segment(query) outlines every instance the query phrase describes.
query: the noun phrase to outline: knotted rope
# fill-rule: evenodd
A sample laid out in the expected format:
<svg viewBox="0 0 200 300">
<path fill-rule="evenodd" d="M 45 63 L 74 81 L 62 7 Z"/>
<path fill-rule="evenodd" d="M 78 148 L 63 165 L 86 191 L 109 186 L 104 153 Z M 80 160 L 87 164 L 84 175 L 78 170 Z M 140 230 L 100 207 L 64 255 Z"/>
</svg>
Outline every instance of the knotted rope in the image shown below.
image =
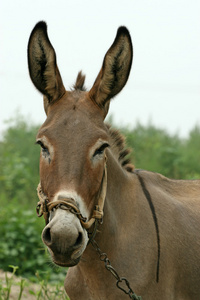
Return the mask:
<svg viewBox="0 0 200 300">
<path fill-rule="evenodd" d="M 37 192 L 39 200 L 38 204 L 36 209 L 38 217 L 39 217 L 43 216 L 45 220 L 46 224 L 48 224 L 50 211 L 51 211 L 55 208 L 59 208 L 67 210 L 77 215 L 83 227 L 87 230 L 97 221 L 101 223 L 103 219 L 103 210 L 106 196 L 107 188 L 107 176 L 106 157 L 105 155 L 104 171 L 101 186 L 101 190 L 98 199 L 97 204 L 94 209 L 91 217 L 87 222 L 87 218 L 83 217 L 77 205 L 74 200 L 69 198 L 52 201 L 50 202 L 48 198 L 44 193 L 42 189 L 41 184 L 39 183 L 37 188 Z"/>
</svg>

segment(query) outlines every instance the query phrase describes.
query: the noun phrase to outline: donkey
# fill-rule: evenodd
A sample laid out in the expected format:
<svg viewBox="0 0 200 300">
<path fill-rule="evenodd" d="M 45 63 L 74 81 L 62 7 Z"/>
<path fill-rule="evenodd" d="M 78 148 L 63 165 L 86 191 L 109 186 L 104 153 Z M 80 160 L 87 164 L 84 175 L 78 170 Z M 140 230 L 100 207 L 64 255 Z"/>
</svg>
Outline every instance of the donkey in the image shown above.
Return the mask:
<svg viewBox="0 0 200 300">
<path fill-rule="evenodd" d="M 115 39 L 104 58 L 102 67 L 91 89 L 87 92 L 84 86 L 85 77 L 80 71 L 72 91 L 65 90 L 56 60 L 56 54 L 47 34 L 46 22 L 39 22 L 34 28 L 30 36 L 28 47 L 28 57 L 29 73 L 34 85 L 44 96 L 44 107 L 47 117 L 38 132 L 36 142 L 41 146 L 40 165 L 40 174 L 38 215 L 44 215 L 46 222 L 41 238 L 48 248 L 54 263 L 63 267 L 69 267 L 65 281 L 65 289 L 71 300 L 100 300 L 124 299 L 163 300 L 173 300 L 200 299 L 200 181 L 171 180 L 157 173 L 135 169 L 126 156 L 130 152 L 126 149 L 123 136 L 104 122 L 112 98 L 120 92 L 126 83 L 130 72 L 133 54 L 131 38 L 128 30 L 124 27 L 119 28 Z M 118 283 L 116 288 L 115 277 Z"/>
</svg>

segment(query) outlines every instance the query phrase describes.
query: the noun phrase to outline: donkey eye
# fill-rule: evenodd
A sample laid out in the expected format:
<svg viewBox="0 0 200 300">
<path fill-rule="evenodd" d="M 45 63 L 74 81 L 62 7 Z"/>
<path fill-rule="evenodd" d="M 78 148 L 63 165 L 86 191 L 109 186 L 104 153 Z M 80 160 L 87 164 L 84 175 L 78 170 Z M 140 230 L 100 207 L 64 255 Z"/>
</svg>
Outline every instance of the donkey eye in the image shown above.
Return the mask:
<svg viewBox="0 0 200 300">
<path fill-rule="evenodd" d="M 39 140 L 35 142 L 37 143 L 36 144 L 40 145 L 42 149 L 46 150 L 48 148 L 46 147 L 45 146 L 42 142 L 43 141 Z"/>
<path fill-rule="evenodd" d="M 43 144 L 41 140 L 39 140 L 35 143 L 38 144 L 41 146 L 43 154 L 48 155 L 49 155 L 49 151 L 47 147 Z"/>
<path fill-rule="evenodd" d="M 98 155 L 102 155 L 104 151 L 108 146 L 109 148 L 109 144 L 107 143 L 105 143 L 102 145 L 97 149 L 96 150 L 93 155 L 93 157 L 97 156 Z"/>
</svg>

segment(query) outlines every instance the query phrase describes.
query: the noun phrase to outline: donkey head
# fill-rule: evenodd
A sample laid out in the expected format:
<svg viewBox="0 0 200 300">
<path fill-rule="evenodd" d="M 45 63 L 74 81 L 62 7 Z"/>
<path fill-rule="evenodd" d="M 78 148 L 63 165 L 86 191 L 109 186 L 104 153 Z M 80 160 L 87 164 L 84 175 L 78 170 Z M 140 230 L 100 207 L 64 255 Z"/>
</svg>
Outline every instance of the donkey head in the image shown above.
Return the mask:
<svg viewBox="0 0 200 300">
<path fill-rule="evenodd" d="M 108 128 L 103 124 L 109 108 L 110 99 L 120 92 L 128 78 L 132 61 L 132 47 L 131 40 L 128 30 L 124 27 L 119 28 L 113 44 L 105 55 L 102 67 L 90 91 L 85 91 L 84 84 L 84 77 L 80 72 L 73 90 L 66 92 L 56 61 L 56 54 L 49 40 L 47 33 L 47 26 L 43 21 L 36 25 L 31 34 L 28 46 L 28 61 L 30 76 L 35 86 L 44 95 L 44 108 L 47 116 L 46 120 L 39 130 L 37 137 L 37 143 L 41 146 L 40 165 L 40 180 L 41 188 L 50 203 L 64 199 L 70 199 L 79 209 L 82 215 L 89 220 L 100 193 L 105 164 L 105 155 L 106 149 L 109 145 Z M 88 235 L 76 215 L 61 207 L 56 207 L 50 211 L 48 223 L 44 229 L 42 235 L 43 242 L 47 245 L 55 263 L 62 266 L 72 266 L 77 264 L 87 245 Z"/>
</svg>

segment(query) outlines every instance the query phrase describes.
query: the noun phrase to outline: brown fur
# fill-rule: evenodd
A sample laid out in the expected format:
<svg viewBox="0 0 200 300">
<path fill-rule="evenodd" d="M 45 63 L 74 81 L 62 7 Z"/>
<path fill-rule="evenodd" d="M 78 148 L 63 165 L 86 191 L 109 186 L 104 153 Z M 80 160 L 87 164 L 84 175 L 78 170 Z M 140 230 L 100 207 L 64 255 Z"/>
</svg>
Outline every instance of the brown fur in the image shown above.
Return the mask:
<svg viewBox="0 0 200 300">
<path fill-rule="evenodd" d="M 108 257 L 120 276 L 126 277 L 129 281 L 132 289 L 145 300 L 200 300 L 200 287 L 199 283 L 200 273 L 200 181 L 171 180 L 159 174 L 145 171 L 136 171 L 126 158 L 130 151 L 126 149 L 123 136 L 117 131 L 104 124 L 104 120 L 107 114 L 111 97 L 115 96 L 124 86 L 128 78 L 132 60 L 132 47 L 130 35 L 125 27 L 119 29 L 115 40 L 105 56 L 102 67 L 92 87 L 88 92 L 84 90 L 84 76 L 79 73 L 74 89 L 66 92 L 56 64 L 55 52 L 48 38 L 45 24 L 43 22 L 36 25 L 30 37 L 28 50 L 29 58 L 29 69 L 32 80 L 35 85 L 44 95 L 47 118 L 37 134 L 37 141 L 42 147 L 40 162 L 40 177 L 42 190 L 50 201 L 68 198 L 78 206 L 82 214 L 90 218 L 96 204 L 101 191 L 104 174 L 107 174 L 107 185 L 104 212 L 103 224 L 99 225 L 98 232 L 95 238 L 103 252 L 107 253 Z M 65 288 L 71 300 L 103 300 L 128 299 L 128 295 L 117 289 L 114 278 L 108 271 L 91 244 L 87 245 L 87 233 L 83 228 L 78 218 L 68 210 L 58 208 L 51 213 L 48 225 L 44 228 L 42 237 L 50 252 L 53 260 L 57 265 L 69 267 L 65 282 Z"/>
</svg>

